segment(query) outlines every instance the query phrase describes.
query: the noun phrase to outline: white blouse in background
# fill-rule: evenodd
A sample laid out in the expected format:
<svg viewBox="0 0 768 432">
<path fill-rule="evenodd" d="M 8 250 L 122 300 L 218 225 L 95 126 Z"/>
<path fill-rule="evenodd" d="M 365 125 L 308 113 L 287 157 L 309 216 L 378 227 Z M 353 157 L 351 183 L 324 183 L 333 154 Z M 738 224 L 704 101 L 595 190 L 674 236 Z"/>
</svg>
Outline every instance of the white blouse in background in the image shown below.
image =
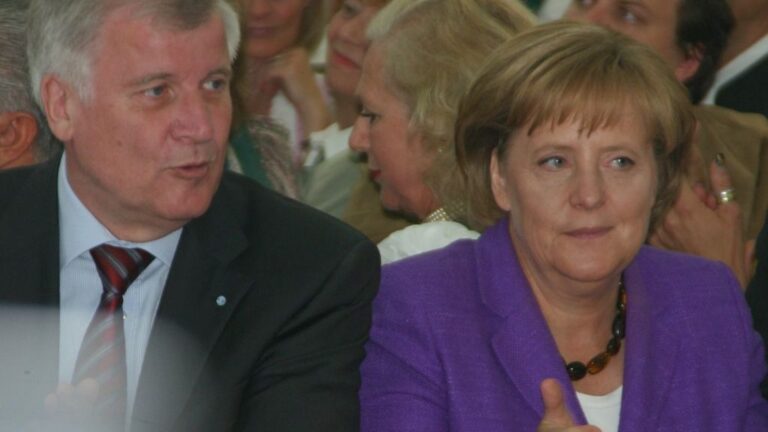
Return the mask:
<svg viewBox="0 0 768 432">
<path fill-rule="evenodd" d="M 450 221 L 434 221 L 410 226 L 391 234 L 377 245 L 381 255 L 382 265 L 414 255 L 443 247 L 461 239 L 477 239 L 480 234 L 467 228 L 459 223 Z"/>
</svg>

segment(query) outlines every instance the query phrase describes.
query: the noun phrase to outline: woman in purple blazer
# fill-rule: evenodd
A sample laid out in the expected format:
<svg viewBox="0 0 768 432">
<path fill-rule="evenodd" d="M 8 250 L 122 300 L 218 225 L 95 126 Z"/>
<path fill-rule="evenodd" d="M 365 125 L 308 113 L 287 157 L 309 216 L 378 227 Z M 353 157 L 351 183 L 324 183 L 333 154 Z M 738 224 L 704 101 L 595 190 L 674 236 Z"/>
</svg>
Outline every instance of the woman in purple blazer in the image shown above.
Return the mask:
<svg viewBox="0 0 768 432">
<path fill-rule="evenodd" d="M 488 228 L 478 241 L 460 241 L 448 247 L 385 267 L 366 359 L 362 371 L 362 431 L 394 431 L 597 431 L 768 431 L 768 402 L 761 398 L 757 385 L 767 372 L 760 340 L 754 330 L 737 281 L 723 264 L 643 246 L 648 232 L 676 195 L 694 127 L 687 96 L 665 64 L 652 51 L 608 30 L 566 22 L 542 26 L 513 38 L 494 54 L 462 103 L 457 128 L 457 155 L 466 175 L 466 194 L 476 226 Z"/>
</svg>

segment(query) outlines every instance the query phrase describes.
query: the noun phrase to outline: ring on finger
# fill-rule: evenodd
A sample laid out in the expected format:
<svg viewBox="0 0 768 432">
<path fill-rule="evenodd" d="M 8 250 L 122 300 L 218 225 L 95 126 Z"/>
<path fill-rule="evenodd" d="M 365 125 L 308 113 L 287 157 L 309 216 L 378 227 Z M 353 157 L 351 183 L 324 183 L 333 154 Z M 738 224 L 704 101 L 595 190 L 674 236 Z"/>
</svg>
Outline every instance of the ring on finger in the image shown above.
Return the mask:
<svg viewBox="0 0 768 432">
<path fill-rule="evenodd" d="M 735 200 L 735 190 L 732 188 L 728 188 L 718 192 L 717 199 L 720 204 L 728 203 Z"/>
</svg>

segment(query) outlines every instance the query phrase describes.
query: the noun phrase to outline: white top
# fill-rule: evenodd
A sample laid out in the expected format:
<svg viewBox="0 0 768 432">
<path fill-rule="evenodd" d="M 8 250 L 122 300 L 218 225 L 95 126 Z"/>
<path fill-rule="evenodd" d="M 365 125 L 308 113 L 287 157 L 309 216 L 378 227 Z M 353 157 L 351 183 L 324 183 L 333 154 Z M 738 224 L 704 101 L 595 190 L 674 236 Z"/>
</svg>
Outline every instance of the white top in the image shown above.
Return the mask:
<svg viewBox="0 0 768 432">
<path fill-rule="evenodd" d="M 316 165 L 323 161 L 331 158 L 349 149 L 349 140 L 352 131 L 352 127 L 340 129 L 338 123 L 334 123 L 323 130 L 310 133 L 310 147 L 304 163 L 304 167 L 311 167 Z"/>
<path fill-rule="evenodd" d="M 713 84 L 701 103 L 711 105 L 715 104 L 715 98 L 720 89 L 726 84 L 750 68 L 753 64 L 757 62 L 768 54 L 768 33 L 759 40 L 732 60 L 727 64 L 718 70 Z"/>
<path fill-rule="evenodd" d="M 541 22 L 548 22 L 557 20 L 563 17 L 571 2 L 571 0 L 544 0 L 538 12 L 538 17 Z"/>
<path fill-rule="evenodd" d="M 596 396 L 580 393 L 576 393 L 579 402 L 589 424 L 600 428 L 602 432 L 618 432 L 623 386 L 622 386 L 610 393 L 600 396 Z"/>
<path fill-rule="evenodd" d="M 151 330 L 181 233 L 179 229 L 158 240 L 139 244 L 119 240 L 103 226 L 76 196 L 66 178 L 66 152 L 61 161 L 58 174 L 58 187 L 60 234 L 60 317 L 59 380 L 70 384 L 81 344 L 88 326 L 99 304 L 103 289 L 95 264 L 89 252 L 91 248 L 106 243 L 122 247 L 141 247 L 156 257 L 152 262 L 129 287 L 124 296 L 123 308 L 125 317 L 124 326 L 126 345 L 127 389 L 127 419 L 131 416 L 140 372 Z"/>
<path fill-rule="evenodd" d="M 288 98 L 282 91 L 278 91 L 271 101 L 271 107 L 269 115 L 273 119 L 287 130 L 290 146 L 293 155 L 298 154 L 300 150 L 299 146 L 303 135 L 303 127 L 298 112 Z"/>
<path fill-rule="evenodd" d="M 450 221 L 435 221 L 410 226 L 392 233 L 378 244 L 378 248 L 381 255 L 382 264 L 386 264 L 414 255 L 443 247 L 461 239 L 477 239 L 480 234 L 467 228 L 459 223 Z"/>
<path fill-rule="evenodd" d="M 294 105 L 282 91 L 278 91 L 272 99 L 269 116 L 288 131 L 289 142 L 294 157 L 302 153 L 301 142 L 305 134 L 304 129 L 299 113 Z M 332 106 L 332 99 L 322 74 L 315 74 L 315 80 L 323 95 L 327 106 Z"/>
</svg>

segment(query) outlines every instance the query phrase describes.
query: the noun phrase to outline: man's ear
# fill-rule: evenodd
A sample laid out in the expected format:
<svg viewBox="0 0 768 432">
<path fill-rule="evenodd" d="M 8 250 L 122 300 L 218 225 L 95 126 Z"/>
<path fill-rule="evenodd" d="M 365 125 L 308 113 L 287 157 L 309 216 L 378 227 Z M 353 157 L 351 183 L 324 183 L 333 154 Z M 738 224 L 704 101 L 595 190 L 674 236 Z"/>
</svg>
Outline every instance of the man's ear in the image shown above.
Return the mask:
<svg viewBox="0 0 768 432">
<path fill-rule="evenodd" d="M 498 152 L 498 149 L 494 149 L 492 155 L 490 163 L 491 187 L 493 195 L 497 205 L 504 211 L 509 211 L 511 207 L 509 198 L 507 181 L 500 163 Z"/>
<path fill-rule="evenodd" d="M 36 118 L 32 114 L 25 112 L 18 112 L 17 111 L 0 114 L 0 168 L 6 168 L 36 163 L 35 147 L 34 143 L 38 133 L 38 127 Z"/>
<path fill-rule="evenodd" d="M 74 129 L 73 124 L 73 117 L 75 104 L 79 99 L 71 86 L 61 80 L 58 76 L 52 75 L 47 75 L 43 77 L 40 90 L 43 109 L 46 115 L 51 132 L 62 142 L 68 142 L 72 137 Z"/>
<path fill-rule="evenodd" d="M 679 82 L 685 83 L 696 74 L 699 69 L 703 55 L 703 49 L 699 44 L 686 50 L 684 58 L 675 68 L 675 75 Z"/>
</svg>

